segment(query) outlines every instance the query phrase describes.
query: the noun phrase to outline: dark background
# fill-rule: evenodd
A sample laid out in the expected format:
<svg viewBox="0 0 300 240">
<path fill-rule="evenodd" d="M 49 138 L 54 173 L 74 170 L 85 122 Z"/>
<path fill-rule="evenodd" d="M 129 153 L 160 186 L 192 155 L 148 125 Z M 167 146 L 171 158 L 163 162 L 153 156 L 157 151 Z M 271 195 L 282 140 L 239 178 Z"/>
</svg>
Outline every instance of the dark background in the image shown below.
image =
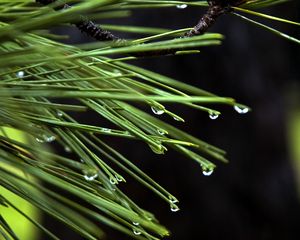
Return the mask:
<svg viewBox="0 0 300 240">
<path fill-rule="evenodd" d="M 253 111 L 245 115 L 240 115 L 228 107 L 220 107 L 223 116 L 213 121 L 208 118 L 207 114 L 177 106 L 176 110 L 187 120 L 185 124 L 175 124 L 196 136 L 227 151 L 230 164 L 217 163 L 218 169 L 209 177 L 204 177 L 198 164 L 169 150 L 166 156 L 155 155 L 143 145 L 121 142 L 119 148 L 124 154 L 172 193 L 179 198 L 181 211 L 173 214 L 167 205 L 156 196 L 128 178 L 128 183 L 120 188 L 131 196 L 140 206 L 153 212 L 172 233 L 171 240 L 196 239 L 214 240 L 225 239 L 238 240 L 257 239 L 300 239 L 300 209 L 295 174 L 289 154 L 287 132 L 288 112 L 296 105 L 295 100 L 291 101 L 289 95 L 298 94 L 300 75 L 299 67 L 300 59 L 300 46 L 283 39 L 255 26 L 245 22 L 235 16 L 229 15 L 222 17 L 210 31 L 223 33 L 226 37 L 222 46 L 204 49 L 200 55 L 164 57 L 139 60 L 133 63 L 223 96 L 229 96 L 251 107 Z M 202 14 L 201 9 L 189 7 L 183 10 L 172 9 L 138 11 L 128 19 L 115 22 L 145 26 L 176 28 L 186 27 L 194 25 Z M 299 1 L 271 8 L 264 12 L 300 21 Z M 61 225 L 44 219 L 46 226 L 59 233 L 62 239 L 80 239 Z M 259 19 L 267 24 L 299 38 L 299 27 Z M 108 235 L 107 240 L 126 239 L 130 238 L 104 227 Z M 79 35 L 77 31 L 73 36 L 78 39 Z M 44 235 L 40 239 L 47 239 Z"/>
</svg>

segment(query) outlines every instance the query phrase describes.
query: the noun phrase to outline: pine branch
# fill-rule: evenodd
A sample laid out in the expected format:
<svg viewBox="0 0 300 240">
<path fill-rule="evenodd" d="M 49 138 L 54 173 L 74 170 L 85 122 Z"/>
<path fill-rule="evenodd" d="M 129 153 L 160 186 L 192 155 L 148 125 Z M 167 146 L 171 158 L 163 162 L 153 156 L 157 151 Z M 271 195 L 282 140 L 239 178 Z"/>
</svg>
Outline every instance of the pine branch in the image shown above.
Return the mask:
<svg viewBox="0 0 300 240">
<path fill-rule="evenodd" d="M 105 55 L 122 54 L 133 56 L 144 56 L 155 53 L 163 54 L 218 45 L 223 38 L 220 34 L 201 34 L 197 36 L 172 39 L 160 41 L 164 37 L 172 38 L 179 36 L 188 29 L 180 29 L 174 31 L 141 27 L 133 29 L 137 32 L 150 32 L 150 36 L 117 46 L 109 42 L 107 46 L 99 48 L 92 44 L 86 44 L 87 50 L 51 40 L 49 36 L 40 30 L 61 23 L 71 23 L 93 36 L 105 41 L 119 42 L 118 38 L 87 20 L 89 11 L 101 10 L 105 17 L 115 17 L 115 13 L 110 16 L 109 11 L 144 6 L 164 7 L 168 5 L 173 7 L 182 2 L 170 1 L 133 0 L 123 1 L 78 1 L 76 7 L 71 8 L 62 2 L 52 0 L 37 1 L 52 6 L 56 11 L 50 11 L 28 1 L 1 1 L 0 16 L 5 21 L 0 23 L 0 126 L 0 183 L 1 189 L 0 206 L 18 212 L 51 238 L 58 239 L 55 235 L 29 216 L 8 197 L 3 194 L 3 189 L 21 198 L 38 209 L 60 221 L 86 239 L 98 239 L 104 234 L 98 226 L 98 222 L 139 240 L 157 240 L 169 235 L 169 231 L 156 220 L 155 216 L 139 206 L 119 189 L 118 185 L 125 182 L 124 173 L 155 194 L 170 206 L 171 211 L 175 212 L 179 210 L 178 201 L 171 193 L 135 165 L 119 151 L 110 145 L 112 139 L 122 138 L 140 142 L 157 154 L 164 154 L 169 148 L 196 162 L 205 176 L 212 174 L 218 161 L 227 162 L 225 151 L 209 144 L 163 121 L 159 116 L 163 114 L 175 121 L 184 122 L 184 118 L 177 109 L 170 111 L 164 104 L 180 104 L 206 113 L 211 119 L 215 119 L 221 114 L 214 104 L 222 104 L 233 108 L 240 114 L 247 113 L 250 109 L 227 97 L 220 97 L 198 88 L 165 76 L 126 63 L 131 57 L 112 59 Z M 265 7 L 284 2 L 283 0 L 258 0 L 248 2 L 241 6 L 235 1 L 214 1 L 200 22 L 195 32 L 203 33 L 222 15 L 231 9 L 295 25 L 300 25 L 292 21 L 261 14 L 247 9 Z M 0 224 L 0 235 L 6 238 L 17 238 L 12 225 L 1 211 Z M 74 112 L 86 112 L 94 112 L 98 125 L 80 122 L 72 116 Z M 57 155 L 49 149 L 53 141 L 62 149 L 66 150 L 66 155 Z M 242 18 L 288 39 L 288 36 L 250 19 Z M 204 2 L 189 2 L 188 4 L 204 7 Z M 110 127 L 101 124 L 103 119 L 110 121 Z M 138 101 L 145 108 L 140 108 L 131 104 Z M 57 189 L 68 194 L 68 198 L 58 193 Z M 47 183 L 50 187 L 45 188 L 40 182 Z M 68 99 L 73 100 L 74 104 L 67 103 Z M 80 199 L 81 205 L 75 199 Z"/>
<path fill-rule="evenodd" d="M 238 6 L 248 1 L 246 0 L 213 0 L 215 1 L 208 0 L 209 6 L 207 12 L 203 16 L 198 23 L 193 29 L 186 33 L 185 33 L 183 37 L 190 37 L 204 34 L 216 21 L 218 17 L 228 12 L 232 11 L 232 6 Z M 128 45 L 127 41 L 116 36 L 112 33 L 103 29 L 90 20 L 86 19 L 86 17 L 80 16 L 80 21 L 74 23 L 77 28 L 91 37 L 99 41 L 117 41 L 117 44 Z M 183 48 L 176 48 L 174 49 L 167 49 L 135 53 L 130 55 L 137 57 L 149 57 L 167 55 L 173 55 L 177 52 L 187 50 Z M 48 5 L 53 3 L 58 0 L 37 0 L 35 1 L 44 5 Z M 60 6 L 55 8 L 56 10 L 67 9 L 71 7 L 65 3 Z"/>
</svg>

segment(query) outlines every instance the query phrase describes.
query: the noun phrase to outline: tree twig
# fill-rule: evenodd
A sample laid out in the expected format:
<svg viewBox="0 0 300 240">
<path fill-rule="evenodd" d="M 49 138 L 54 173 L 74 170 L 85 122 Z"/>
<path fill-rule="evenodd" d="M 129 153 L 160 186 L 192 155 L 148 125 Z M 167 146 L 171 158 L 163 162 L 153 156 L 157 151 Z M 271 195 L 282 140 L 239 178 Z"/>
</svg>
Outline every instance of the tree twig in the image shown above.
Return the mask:
<svg viewBox="0 0 300 240">
<path fill-rule="evenodd" d="M 121 40 L 120 38 L 116 36 L 112 33 L 103 29 L 99 26 L 98 26 L 92 21 L 88 19 L 83 16 L 80 16 L 80 20 L 73 23 L 77 28 L 83 32 L 99 41 L 112 41 Z M 36 2 L 44 5 L 48 5 L 53 3 L 57 1 L 58 0 L 36 0 Z M 60 6 L 56 8 L 56 10 L 65 9 L 71 8 L 71 6 L 65 3 Z"/>
<path fill-rule="evenodd" d="M 232 6 L 238 6 L 248 1 L 246 0 L 208 0 L 208 4 L 209 6 L 206 13 L 202 16 L 198 23 L 194 27 L 193 29 L 186 33 L 185 34 L 184 36 L 187 37 L 204 34 L 217 20 L 220 16 L 229 12 L 232 11 Z"/>
<path fill-rule="evenodd" d="M 195 25 L 193 29 L 183 35 L 182 37 L 190 37 L 204 34 L 217 20 L 220 16 L 229 12 L 232 11 L 232 6 L 238 6 L 248 1 L 249 0 L 208 0 L 208 4 L 209 6 L 206 13 L 202 16 L 197 25 Z M 121 42 L 125 45 L 127 41 L 116 36 L 112 33 L 108 31 L 103 29 L 92 21 L 80 15 L 80 20 L 73 23 L 77 28 L 83 32 L 99 41 L 110 41 Z M 139 57 L 147 57 L 167 55 L 172 55 L 179 51 L 187 50 L 185 49 L 164 49 L 166 50 L 154 51 L 142 52 L 131 54 L 132 56 Z M 52 4 L 58 0 L 36 0 L 39 4 L 47 5 Z M 55 9 L 57 10 L 70 8 L 71 6 L 65 3 Z"/>
</svg>

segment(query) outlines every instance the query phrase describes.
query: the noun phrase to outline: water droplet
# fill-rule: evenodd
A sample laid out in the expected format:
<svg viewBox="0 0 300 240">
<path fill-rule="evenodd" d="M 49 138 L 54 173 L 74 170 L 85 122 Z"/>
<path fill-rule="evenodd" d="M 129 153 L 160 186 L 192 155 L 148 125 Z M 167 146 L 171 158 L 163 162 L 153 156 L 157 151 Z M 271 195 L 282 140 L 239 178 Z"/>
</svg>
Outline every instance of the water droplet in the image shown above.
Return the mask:
<svg viewBox="0 0 300 240">
<path fill-rule="evenodd" d="M 135 228 L 134 227 L 133 232 L 135 235 L 140 235 L 141 233 L 142 232 L 137 229 Z"/>
<path fill-rule="evenodd" d="M 37 142 L 42 143 L 44 142 L 44 140 L 37 137 L 35 138 Z"/>
<path fill-rule="evenodd" d="M 114 185 L 118 183 L 117 179 L 114 177 L 110 177 L 110 179 L 109 180 L 112 185 Z"/>
<path fill-rule="evenodd" d="M 61 111 L 57 111 L 57 115 L 58 117 L 62 117 L 63 116 L 63 112 Z"/>
<path fill-rule="evenodd" d="M 173 196 L 170 195 L 169 198 L 169 202 L 172 204 L 178 203 L 179 202 L 178 199 Z"/>
<path fill-rule="evenodd" d="M 53 142 L 56 138 L 56 137 L 52 135 L 48 136 L 47 135 L 43 135 L 44 140 L 47 142 Z"/>
<path fill-rule="evenodd" d="M 172 118 L 176 121 L 181 121 L 181 119 L 175 116 Z"/>
<path fill-rule="evenodd" d="M 213 120 L 217 119 L 219 116 L 220 115 L 214 112 L 210 112 L 209 114 L 209 118 Z"/>
<path fill-rule="evenodd" d="M 90 181 L 92 181 L 98 177 L 98 170 L 94 168 L 89 168 L 84 170 L 83 171 L 83 172 L 85 180 Z"/>
<path fill-rule="evenodd" d="M 162 145 L 158 146 L 149 145 L 150 148 L 154 153 L 159 154 L 164 154 L 164 147 Z"/>
<path fill-rule="evenodd" d="M 181 5 L 177 5 L 176 8 L 181 9 L 185 9 L 187 6 L 187 4 L 179 4 Z"/>
<path fill-rule="evenodd" d="M 151 221 L 155 218 L 153 216 L 149 214 L 145 214 L 144 216 L 146 220 L 147 219 L 149 221 Z"/>
<path fill-rule="evenodd" d="M 102 131 L 105 132 L 110 133 L 111 131 L 111 129 L 107 128 L 102 128 Z"/>
<path fill-rule="evenodd" d="M 72 152 L 71 148 L 69 146 L 65 146 L 64 149 L 64 151 L 68 153 Z"/>
<path fill-rule="evenodd" d="M 154 114 L 158 115 L 162 115 L 165 111 L 162 109 L 158 108 L 154 106 L 151 106 L 151 109 Z"/>
<path fill-rule="evenodd" d="M 234 110 L 240 114 L 245 114 L 249 112 L 249 108 L 248 107 L 244 107 L 239 105 L 235 105 L 234 108 Z"/>
<path fill-rule="evenodd" d="M 170 205 L 170 209 L 172 212 L 176 212 L 180 210 L 178 206 L 176 204 L 172 204 Z"/>
<path fill-rule="evenodd" d="M 24 71 L 20 71 L 16 73 L 16 77 L 21 78 L 23 78 L 25 76 L 25 72 Z"/>
<path fill-rule="evenodd" d="M 167 134 L 166 133 L 165 130 L 161 129 L 157 129 L 158 134 L 163 135 Z"/>
<path fill-rule="evenodd" d="M 114 69 L 113 72 L 114 72 L 116 76 L 121 76 L 122 75 L 120 71 L 116 69 Z"/>
<path fill-rule="evenodd" d="M 214 169 L 203 169 L 203 171 L 202 172 L 204 176 L 209 176 L 213 173 Z"/>
<path fill-rule="evenodd" d="M 47 143 L 53 142 L 56 138 L 55 136 L 51 135 L 42 134 L 41 137 L 36 137 L 36 141 L 41 143 L 45 142 L 49 142 Z"/>
<path fill-rule="evenodd" d="M 132 222 L 132 224 L 136 226 L 141 225 L 137 222 Z"/>
<path fill-rule="evenodd" d="M 115 179 L 119 182 L 125 182 L 125 180 L 122 176 L 118 175 L 115 175 Z"/>
</svg>

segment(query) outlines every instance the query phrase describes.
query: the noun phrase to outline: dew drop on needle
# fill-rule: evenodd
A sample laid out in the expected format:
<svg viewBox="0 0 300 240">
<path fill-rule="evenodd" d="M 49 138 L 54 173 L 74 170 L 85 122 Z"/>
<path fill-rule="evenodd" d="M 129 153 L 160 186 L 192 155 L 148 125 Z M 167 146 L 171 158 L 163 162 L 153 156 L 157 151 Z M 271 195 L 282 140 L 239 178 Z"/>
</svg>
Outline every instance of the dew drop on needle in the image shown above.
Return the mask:
<svg viewBox="0 0 300 240">
<path fill-rule="evenodd" d="M 91 168 L 83 170 L 83 172 L 85 180 L 90 181 L 91 181 L 95 180 L 98 176 L 98 170 L 93 168 Z"/>
<path fill-rule="evenodd" d="M 165 111 L 164 110 L 154 106 L 151 106 L 151 109 L 154 114 L 158 115 L 162 115 Z"/>
<path fill-rule="evenodd" d="M 134 234 L 136 235 L 140 235 L 141 234 L 141 230 L 140 232 L 139 230 L 134 228 L 133 231 Z"/>
<path fill-rule="evenodd" d="M 178 206 L 176 204 L 172 204 L 170 205 L 170 209 L 172 212 L 176 212 L 180 210 Z"/>
<path fill-rule="evenodd" d="M 209 114 L 209 118 L 213 120 L 217 119 L 219 116 L 220 115 L 213 112 L 212 112 L 210 113 Z"/>
<path fill-rule="evenodd" d="M 64 149 L 64 151 L 68 153 L 72 152 L 71 148 L 69 146 L 65 146 Z"/>
<path fill-rule="evenodd" d="M 25 72 L 24 71 L 20 71 L 16 73 L 16 77 L 19 78 L 24 78 L 25 74 Z"/>
<path fill-rule="evenodd" d="M 118 183 L 117 179 L 113 177 L 109 177 L 111 178 L 109 180 L 112 185 L 114 185 Z"/>
<path fill-rule="evenodd" d="M 180 5 L 176 5 L 176 8 L 180 9 L 184 9 L 187 8 L 187 4 L 178 4 Z"/>
<path fill-rule="evenodd" d="M 172 204 L 178 203 L 179 202 L 178 199 L 173 196 L 169 196 L 169 202 Z"/>
<path fill-rule="evenodd" d="M 244 107 L 237 105 L 235 105 L 234 108 L 235 111 L 240 114 L 245 114 L 249 112 L 249 108 L 248 107 Z"/>
<path fill-rule="evenodd" d="M 213 172 L 215 170 L 211 169 L 206 169 L 202 171 L 203 175 L 206 176 L 210 176 Z"/>
</svg>

